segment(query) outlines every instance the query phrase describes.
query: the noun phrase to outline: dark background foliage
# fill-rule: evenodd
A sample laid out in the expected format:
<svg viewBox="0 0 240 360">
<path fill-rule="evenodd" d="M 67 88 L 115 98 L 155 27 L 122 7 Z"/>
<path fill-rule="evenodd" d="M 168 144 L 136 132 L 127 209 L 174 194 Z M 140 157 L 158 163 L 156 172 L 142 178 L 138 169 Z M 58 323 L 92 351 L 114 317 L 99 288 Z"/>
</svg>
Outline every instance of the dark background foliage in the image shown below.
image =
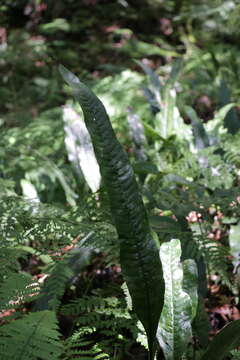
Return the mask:
<svg viewBox="0 0 240 360">
<path fill-rule="evenodd" d="M 239 30 L 240 1 L 156 0 L 1 0 L 0 5 L 0 200 L 1 262 L 0 303 L 2 307 L 0 318 L 4 336 L 12 339 L 11 324 L 19 324 L 17 343 L 22 343 L 21 332 L 29 324 L 35 329 L 40 309 L 44 315 L 43 322 L 50 333 L 45 345 L 56 346 L 56 359 L 73 359 L 71 351 L 74 347 L 82 357 L 87 350 L 89 358 L 94 359 L 101 353 L 102 359 L 146 359 L 145 338 L 135 316 L 126 305 L 116 235 L 104 186 L 96 193 L 92 194 L 87 184 L 85 170 L 75 163 L 66 145 L 68 124 L 66 106 L 81 117 L 79 107 L 70 100 L 70 91 L 59 74 L 58 65 L 63 64 L 93 89 L 105 104 L 118 138 L 130 157 L 153 229 L 164 242 L 174 238 L 181 238 L 182 258 L 195 258 L 203 281 L 198 284 L 203 311 L 202 326 L 193 325 L 193 345 L 186 356 L 198 359 L 208 341 L 207 330 L 212 337 L 228 322 L 239 318 L 239 243 L 239 120 L 240 70 Z M 34 288 L 30 294 L 25 287 L 35 282 Z M 232 359 L 237 359 L 240 354 L 234 353 Z M 50 334 L 55 326 L 57 332 Z"/>
</svg>

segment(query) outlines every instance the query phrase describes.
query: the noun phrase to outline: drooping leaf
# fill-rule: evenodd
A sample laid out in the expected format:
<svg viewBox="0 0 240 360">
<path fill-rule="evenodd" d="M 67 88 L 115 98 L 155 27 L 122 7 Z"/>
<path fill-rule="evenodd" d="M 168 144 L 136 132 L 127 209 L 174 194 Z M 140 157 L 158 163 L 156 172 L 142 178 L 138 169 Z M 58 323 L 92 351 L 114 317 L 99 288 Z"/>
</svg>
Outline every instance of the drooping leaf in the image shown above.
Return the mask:
<svg viewBox="0 0 240 360">
<path fill-rule="evenodd" d="M 97 160 L 99 164 L 102 177 L 105 187 L 108 193 L 111 210 L 115 223 L 119 238 L 120 250 L 120 259 L 122 270 L 132 298 L 133 306 L 147 333 L 150 356 L 152 360 L 154 356 L 154 344 L 158 322 L 163 304 L 164 285 L 163 281 L 161 265 L 156 244 L 152 237 L 146 212 L 138 187 L 134 174 L 126 154 L 117 140 L 105 109 L 102 103 L 89 88 L 79 81 L 77 77 L 62 66 L 60 66 L 60 71 L 64 79 L 71 87 L 75 96 L 81 105 L 84 115 L 84 119 L 92 140 Z"/>
<path fill-rule="evenodd" d="M 181 245 L 179 239 L 172 239 L 171 241 L 163 244 L 160 249 L 160 257 L 162 262 L 165 284 L 165 290 L 164 305 L 159 324 L 157 334 L 157 338 L 162 349 L 166 360 L 180 360 L 185 351 L 188 342 L 191 335 L 192 301 L 190 297 L 187 293 L 183 291 L 183 271 L 180 263 L 181 251 Z"/>
<path fill-rule="evenodd" d="M 215 337 L 214 337 L 207 350 L 201 359 L 202 360 L 220 360 L 224 358 L 229 352 L 239 346 L 240 346 L 240 335 L 239 337 L 240 329 L 240 320 L 236 320 L 226 325 Z"/>
</svg>

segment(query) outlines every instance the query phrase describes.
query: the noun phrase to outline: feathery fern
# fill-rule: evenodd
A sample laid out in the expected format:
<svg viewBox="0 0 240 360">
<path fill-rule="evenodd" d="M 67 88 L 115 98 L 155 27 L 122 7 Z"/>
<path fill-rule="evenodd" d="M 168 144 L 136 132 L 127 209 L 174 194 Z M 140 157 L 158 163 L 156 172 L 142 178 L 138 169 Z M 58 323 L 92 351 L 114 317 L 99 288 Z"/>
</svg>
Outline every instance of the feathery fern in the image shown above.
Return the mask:
<svg viewBox="0 0 240 360">
<path fill-rule="evenodd" d="M 109 355 L 103 352 L 100 345 L 87 338 L 87 335 L 91 334 L 94 331 L 87 327 L 85 329 L 84 327 L 74 333 L 70 338 L 65 341 L 64 345 L 65 351 L 64 349 L 63 360 L 70 360 L 74 359 L 81 360 L 110 360 Z"/>
<path fill-rule="evenodd" d="M 56 319 L 55 313 L 48 311 L 42 311 L 29 314 L 20 319 L 14 321 L 1 327 L 0 330 L 0 355 L 3 360 L 35 360 L 38 358 L 42 360 L 50 360 L 48 359 L 58 360 L 62 352 L 63 348 L 61 343 L 59 340 L 60 336 Z"/>
</svg>

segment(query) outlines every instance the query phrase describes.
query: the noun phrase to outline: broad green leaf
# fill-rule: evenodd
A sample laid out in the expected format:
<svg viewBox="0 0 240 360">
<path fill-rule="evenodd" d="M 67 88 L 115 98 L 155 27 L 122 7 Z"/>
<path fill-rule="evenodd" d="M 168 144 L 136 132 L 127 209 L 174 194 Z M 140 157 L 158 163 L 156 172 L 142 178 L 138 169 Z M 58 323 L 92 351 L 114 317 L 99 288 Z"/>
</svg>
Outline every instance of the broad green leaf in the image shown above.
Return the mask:
<svg viewBox="0 0 240 360">
<path fill-rule="evenodd" d="M 190 296 L 192 304 L 192 322 L 195 317 L 197 312 L 198 302 L 198 290 L 197 292 L 198 284 L 198 272 L 196 262 L 192 259 L 188 259 L 184 261 L 183 262 L 183 290 Z"/>
<path fill-rule="evenodd" d="M 229 352 L 239 346 L 240 346 L 240 320 L 236 320 L 228 324 L 214 337 L 207 350 L 201 359 L 202 360 L 220 360 L 224 358 Z"/>
<path fill-rule="evenodd" d="M 151 360 L 154 356 L 154 347 L 156 332 L 161 311 L 163 305 L 164 289 L 164 285 L 161 265 L 156 244 L 152 237 L 146 212 L 131 165 L 126 154 L 122 148 L 116 137 L 105 109 L 102 103 L 89 88 L 82 83 L 77 77 L 62 66 L 60 66 L 60 71 L 64 79 L 72 88 L 74 94 L 81 106 L 84 114 L 85 123 L 91 137 L 104 184 L 108 194 L 112 215 L 115 223 L 119 238 L 121 267 L 132 299 L 134 308 L 147 333 L 150 356 Z"/>
<path fill-rule="evenodd" d="M 191 335 L 192 301 L 190 297 L 187 293 L 183 291 L 182 285 L 183 279 L 183 271 L 180 263 L 181 251 L 181 245 L 179 239 L 172 239 L 171 241 L 163 244 L 160 249 L 160 256 L 163 268 L 165 286 L 164 307 L 161 315 L 157 334 L 157 338 L 162 349 L 166 360 L 180 360 L 185 351 L 188 342 Z"/>
</svg>

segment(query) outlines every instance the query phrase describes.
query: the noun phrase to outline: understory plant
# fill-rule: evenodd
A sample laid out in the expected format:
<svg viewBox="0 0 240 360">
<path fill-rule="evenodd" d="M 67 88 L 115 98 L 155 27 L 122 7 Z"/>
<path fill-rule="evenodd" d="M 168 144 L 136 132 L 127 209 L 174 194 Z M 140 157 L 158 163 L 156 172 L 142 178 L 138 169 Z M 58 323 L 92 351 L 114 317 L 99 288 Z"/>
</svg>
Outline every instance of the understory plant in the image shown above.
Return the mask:
<svg viewBox="0 0 240 360">
<path fill-rule="evenodd" d="M 3 315 L 0 331 L 0 355 L 5 360 L 46 359 L 83 360 L 124 359 L 135 339 L 147 348 L 149 360 L 222 359 L 231 353 L 236 359 L 238 355 L 240 319 L 225 326 L 210 343 L 208 338 L 209 324 L 204 304 L 207 289 L 206 278 L 216 269 L 226 284 L 234 291 L 237 287 L 228 276 L 229 259 L 230 253 L 226 244 L 222 246 L 208 238 L 213 226 L 211 214 L 221 210 L 225 215 L 226 225 L 236 232 L 240 208 L 236 199 L 239 190 L 233 185 L 238 169 L 238 133 L 232 134 L 217 132 L 232 104 L 216 115 L 213 128 L 203 126 L 192 108 L 185 108 L 192 125 L 185 124 L 177 108 L 176 91 L 172 91 L 179 71 L 177 63 L 168 82 L 163 86 L 147 67 L 142 67 L 152 82 L 150 88 L 144 91 L 157 122 L 142 124 L 133 109 L 129 109 L 130 136 L 133 142 L 132 160 L 135 174 L 127 154 L 117 139 L 103 104 L 96 95 L 73 74 L 61 65 L 60 72 L 72 90 L 82 109 L 86 127 L 73 123 L 82 120 L 68 108 L 64 108 L 65 141 L 69 161 L 73 166 L 73 172 L 61 162 L 61 144 L 54 137 L 58 125 L 53 126 L 52 144 L 58 156 L 57 165 L 34 150 L 37 166 L 31 156 L 30 128 L 26 127 L 23 133 L 10 129 L 10 134 L 5 134 L 7 146 L 6 155 L 3 150 L 3 164 L 17 154 L 27 158 L 27 168 L 23 160 L 17 164 L 25 177 L 15 185 L 7 181 L 7 171 L 0 182 L 1 204 L 0 303 Z M 124 280 L 123 291 L 114 289 L 114 296 L 107 277 L 105 290 L 97 283 L 96 276 L 91 273 L 95 261 L 106 262 L 110 272 L 120 262 Z M 42 198 L 52 199 L 47 190 L 52 181 L 53 195 L 62 187 L 61 197 L 65 196 L 69 210 L 58 204 L 48 205 L 41 202 Z M 224 179 L 209 178 L 213 171 L 223 171 L 230 170 L 228 183 L 220 191 Z M 45 149 L 44 139 L 40 139 L 37 124 L 32 124 L 37 133 L 34 138 Z M 83 176 L 93 193 L 89 197 L 84 191 Z M 186 220 L 192 210 L 199 216 L 197 221 Z M 232 235 L 235 264 L 237 268 L 237 246 Z M 20 186 L 25 198 L 18 196 L 15 189 Z M 25 148 L 21 141 L 22 133 L 29 142 Z M 223 143 L 223 138 L 230 139 L 232 146 Z M 88 172 L 87 163 L 94 167 L 93 173 Z M 45 132 L 52 128 L 46 120 Z M 37 269 L 40 265 L 42 273 L 39 279 Z M 76 191 L 79 178 L 81 191 Z M 214 161 L 222 165 L 215 169 Z M 176 135 L 178 124 L 182 130 Z M 174 149 L 179 144 L 180 153 Z M 62 142 L 64 135 L 63 130 L 60 137 Z M 52 157 L 51 148 L 46 148 Z M 222 166 L 226 158 L 227 166 Z"/>
<path fill-rule="evenodd" d="M 117 141 L 104 107 L 100 100 L 74 75 L 61 66 L 60 72 L 72 89 L 83 110 L 84 120 L 92 140 L 96 157 L 98 161 L 102 178 L 108 194 L 111 211 L 118 234 L 120 251 L 120 261 L 124 276 L 132 301 L 133 307 L 146 332 L 149 351 L 149 360 L 154 359 L 156 355 L 155 338 L 156 337 L 166 359 L 181 359 L 186 351 L 191 334 L 191 322 L 196 318 L 199 305 L 197 299 L 197 269 L 194 261 L 184 264 L 185 277 L 183 281 L 184 272 L 179 264 L 181 253 L 179 240 L 175 240 L 165 243 L 154 234 L 150 228 L 144 205 L 129 162 L 126 155 Z M 203 354 L 202 359 L 208 358 L 209 354 L 214 354 L 220 338 L 224 340 L 218 358 L 222 358 L 239 343 L 238 336 L 233 328 L 240 326 L 238 320 L 227 326 L 217 335 Z M 160 259 L 156 252 L 160 247 Z M 161 263 L 165 272 L 162 275 Z M 162 296 L 165 292 L 164 302 Z"/>
</svg>

